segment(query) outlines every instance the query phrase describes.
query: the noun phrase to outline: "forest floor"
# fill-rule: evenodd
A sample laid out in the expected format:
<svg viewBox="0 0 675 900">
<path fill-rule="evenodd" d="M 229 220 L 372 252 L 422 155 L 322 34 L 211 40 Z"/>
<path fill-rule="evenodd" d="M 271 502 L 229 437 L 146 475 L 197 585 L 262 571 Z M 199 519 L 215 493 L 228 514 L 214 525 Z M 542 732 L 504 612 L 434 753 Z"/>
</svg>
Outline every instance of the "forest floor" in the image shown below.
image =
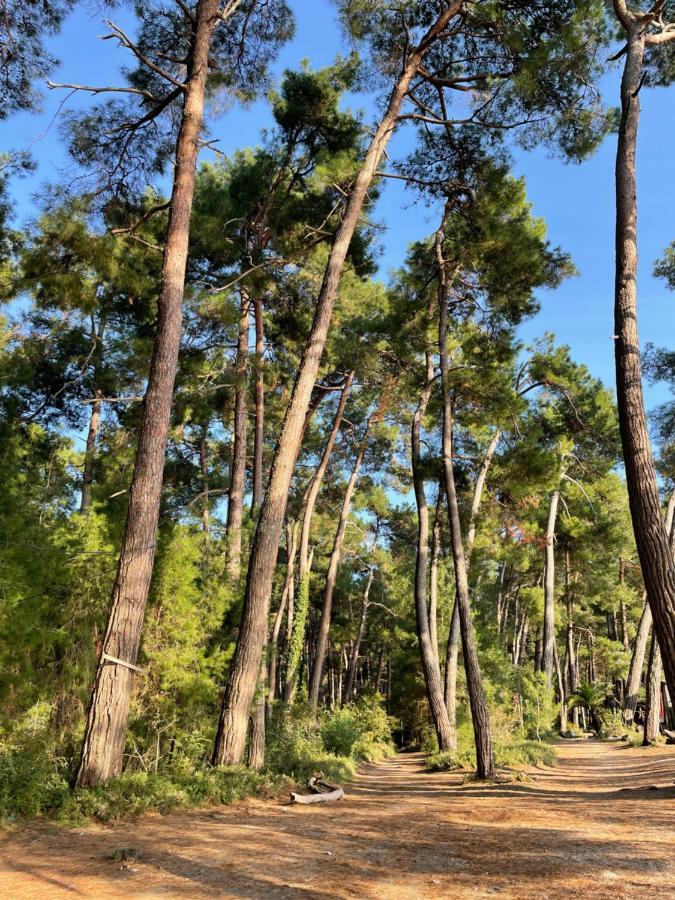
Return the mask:
<svg viewBox="0 0 675 900">
<path fill-rule="evenodd" d="M 0 836 L 0 896 L 13 900 L 28 898 L 287 898 L 470 898 L 499 896 L 519 900 L 575 896 L 599 898 L 675 897 L 675 747 L 632 749 L 623 744 L 579 740 L 559 742 L 559 765 L 528 770 L 532 780 L 502 784 L 464 783 L 456 773 L 426 773 L 421 754 L 407 754 L 363 767 L 342 802 L 293 807 L 278 801 L 243 801 L 232 806 L 141 817 L 137 820 L 71 830 L 44 823 L 29 825 Z M 134 849 L 126 862 L 119 858 L 121 848 Z"/>
</svg>

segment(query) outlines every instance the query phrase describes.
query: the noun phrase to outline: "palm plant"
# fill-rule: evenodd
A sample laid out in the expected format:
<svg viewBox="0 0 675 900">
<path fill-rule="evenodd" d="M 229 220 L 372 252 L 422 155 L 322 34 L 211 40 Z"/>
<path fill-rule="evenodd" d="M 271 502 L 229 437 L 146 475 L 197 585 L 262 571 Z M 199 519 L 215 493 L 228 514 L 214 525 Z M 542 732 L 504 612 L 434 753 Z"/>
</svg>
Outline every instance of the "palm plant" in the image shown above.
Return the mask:
<svg viewBox="0 0 675 900">
<path fill-rule="evenodd" d="M 600 684 L 585 682 L 581 682 L 575 690 L 568 696 L 568 708 L 572 709 L 580 707 L 584 707 L 588 710 L 593 728 L 599 733 L 602 727 L 599 711 L 602 708 L 607 697 L 607 691 L 606 687 Z"/>
</svg>

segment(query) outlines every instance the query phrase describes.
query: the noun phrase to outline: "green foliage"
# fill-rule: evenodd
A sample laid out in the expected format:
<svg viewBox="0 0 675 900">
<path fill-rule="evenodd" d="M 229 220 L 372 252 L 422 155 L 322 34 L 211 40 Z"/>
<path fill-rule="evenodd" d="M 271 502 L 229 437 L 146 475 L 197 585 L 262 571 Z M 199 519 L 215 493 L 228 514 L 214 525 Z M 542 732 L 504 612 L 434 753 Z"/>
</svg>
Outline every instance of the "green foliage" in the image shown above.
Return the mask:
<svg viewBox="0 0 675 900">
<path fill-rule="evenodd" d="M 555 765 L 557 755 L 554 747 L 550 744 L 544 742 L 529 740 L 521 740 L 506 744 L 495 742 L 495 755 L 497 767 L 537 766 L 542 764 L 550 766 Z M 427 758 L 427 767 L 433 771 L 439 771 L 457 769 L 471 769 L 475 763 L 474 751 L 468 750 L 454 752 L 448 751 L 431 754 Z"/>
<path fill-rule="evenodd" d="M 242 766 L 216 769 L 204 766 L 186 774 L 133 772 L 93 789 L 78 789 L 67 795 L 58 809 L 51 811 L 59 820 L 71 825 L 81 824 L 91 817 L 103 821 L 154 811 L 164 814 L 178 808 L 223 804 L 228 804 L 245 797 L 266 795 L 282 784 L 278 779 L 252 771 Z"/>
<path fill-rule="evenodd" d="M 277 707 L 272 722 L 269 727 L 266 756 L 268 766 L 272 771 L 283 772 L 298 782 L 303 782 L 320 771 L 328 781 L 341 782 L 352 778 L 355 771 L 355 761 L 347 756 L 341 756 L 327 751 L 322 741 L 315 714 L 311 708 L 296 703 L 291 708 Z"/>
<path fill-rule="evenodd" d="M 321 718 L 319 732 L 325 749 L 339 755 L 370 760 L 386 754 L 392 750 L 391 737 L 391 721 L 382 707 L 381 699 L 374 695 L 364 695 L 354 703 L 332 712 L 324 711 Z"/>
</svg>

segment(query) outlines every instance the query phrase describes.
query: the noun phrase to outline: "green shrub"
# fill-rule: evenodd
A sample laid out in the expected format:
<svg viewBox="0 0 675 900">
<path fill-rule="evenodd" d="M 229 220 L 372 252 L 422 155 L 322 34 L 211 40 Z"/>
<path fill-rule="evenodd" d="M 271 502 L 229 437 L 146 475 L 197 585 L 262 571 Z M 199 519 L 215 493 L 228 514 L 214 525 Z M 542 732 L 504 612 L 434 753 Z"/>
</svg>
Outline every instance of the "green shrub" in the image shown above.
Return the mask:
<svg viewBox="0 0 675 900">
<path fill-rule="evenodd" d="M 59 805 L 68 794 L 65 759 L 52 759 L 46 752 L 29 752 L 23 748 L 9 747 L 0 745 L 0 819 L 8 820 L 39 815 Z"/>
<path fill-rule="evenodd" d="M 463 750 L 465 751 L 439 751 L 427 757 L 426 764 L 428 769 L 432 771 L 440 771 L 456 769 L 469 769 L 475 766 L 475 757 L 472 751 Z"/>
<path fill-rule="evenodd" d="M 536 765 L 540 764 L 555 765 L 557 755 L 554 747 L 548 743 L 523 739 L 506 743 L 496 742 L 494 746 L 496 763 L 498 767 L 511 767 L 523 765 Z M 432 771 L 438 771 L 458 769 L 473 769 L 475 765 L 475 755 L 473 747 L 460 746 L 457 751 L 446 751 L 433 753 L 427 756 L 426 764 L 428 769 Z"/>
<path fill-rule="evenodd" d="M 55 813 L 58 819 L 69 824 L 78 824 L 92 817 L 104 821 L 154 811 L 164 814 L 178 808 L 208 805 L 227 804 L 246 797 L 267 793 L 282 782 L 247 769 L 242 766 L 219 769 L 203 767 L 183 776 L 177 774 L 136 772 L 124 774 L 120 777 L 95 788 L 78 789 L 64 797 L 59 809 Z"/>
<path fill-rule="evenodd" d="M 359 760 L 369 760 L 380 759 L 394 751 L 391 736 L 391 722 L 384 709 L 380 696 L 362 696 L 355 704 L 351 704 L 335 711 L 325 711 L 321 716 L 320 733 L 324 748 L 329 752 Z"/>
</svg>

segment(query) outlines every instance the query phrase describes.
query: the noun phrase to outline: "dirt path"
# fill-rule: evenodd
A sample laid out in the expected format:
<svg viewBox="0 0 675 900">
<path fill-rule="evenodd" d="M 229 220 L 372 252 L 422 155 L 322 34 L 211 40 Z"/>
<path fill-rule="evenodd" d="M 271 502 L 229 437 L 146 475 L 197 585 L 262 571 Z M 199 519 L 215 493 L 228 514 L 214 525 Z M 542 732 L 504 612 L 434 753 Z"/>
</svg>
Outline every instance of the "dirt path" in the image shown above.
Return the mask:
<svg viewBox="0 0 675 900">
<path fill-rule="evenodd" d="M 578 896 L 600 898 L 675 897 L 675 748 L 629 749 L 622 745 L 577 741 L 561 743 L 559 766 L 534 770 L 532 782 L 497 785 L 461 785 L 456 775 L 424 773 L 420 755 L 405 755 L 364 769 L 340 803 L 302 807 L 259 801 L 189 813 L 145 817 L 135 822 L 70 831 L 46 825 L 34 826 L 0 838 L 0 897 L 15 900 L 27 898 L 316 898 L 454 898 L 499 896 L 516 900 Z M 139 859 L 125 863 L 111 857 L 119 848 L 138 848 Z"/>
</svg>

